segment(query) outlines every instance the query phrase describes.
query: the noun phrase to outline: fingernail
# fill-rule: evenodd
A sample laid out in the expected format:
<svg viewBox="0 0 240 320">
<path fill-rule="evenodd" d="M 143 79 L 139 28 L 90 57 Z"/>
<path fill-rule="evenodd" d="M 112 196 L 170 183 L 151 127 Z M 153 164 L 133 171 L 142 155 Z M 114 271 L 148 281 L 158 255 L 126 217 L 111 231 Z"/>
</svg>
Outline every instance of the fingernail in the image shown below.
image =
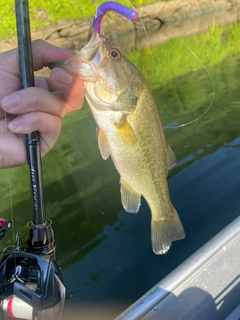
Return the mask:
<svg viewBox="0 0 240 320">
<path fill-rule="evenodd" d="M 73 78 L 70 73 L 67 72 L 63 70 L 58 68 L 58 70 L 56 67 L 55 72 L 56 72 L 55 76 L 58 82 L 59 82 L 65 85 L 69 85 L 73 82 Z"/>
<path fill-rule="evenodd" d="M 18 94 L 11 94 L 11 95 L 4 97 L 1 101 L 1 107 L 6 111 L 8 111 L 16 107 L 20 104 L 20 98 Z"/>
<path fill-rule="evenodd" d="M 16 118 L 15 119 L 10 122 L 9 121 L 8 128 L 8 129 L 14 132 L 18 131 L 22 129 L 22 124 L 20 119 Z"/>
</svg>

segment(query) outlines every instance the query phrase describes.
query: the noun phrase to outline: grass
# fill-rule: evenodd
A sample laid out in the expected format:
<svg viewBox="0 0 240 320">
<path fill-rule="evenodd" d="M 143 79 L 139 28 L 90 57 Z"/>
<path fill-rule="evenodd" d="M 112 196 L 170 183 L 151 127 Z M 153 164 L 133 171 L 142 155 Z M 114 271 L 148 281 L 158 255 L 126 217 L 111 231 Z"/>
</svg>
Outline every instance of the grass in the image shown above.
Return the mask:
<svg viewBox="0 0 240 320">
<path fill-rule="evenodd" d="M 240 50 L 240 24 L 234 24 L 230 26 L 217 27 L 213 25 L 206 33 L 196 36 L 190 38 L 180 39 L 177 38 L 160 45 L 150 48 L 152 49 L 147 48 L 129 53 L 127 56 L 130 61 L 135 65 L 140 67 L 141 71 L 150 85 L 151 89 L 158 88 L 162 83 L 166 83 L 173 78 L 186 75 L 197 70 L 203 69 L 203 66 L 208 68 L 218 64 L 231 54 L 237 54 Z"/>
<path fill-rule="evenodd" d="M 29 9 L 31 17 L 31 25 L 32 31 L 43 28 L 50 23 L 51 24 L 55 24 L 58 20 L 65 19 L 79 19 L 88 18 L 94 15 L 96 9 L 98 5 L 102 3 L 103 1 L 86 0 L 82 1 L 76 0 L 53 0 L 49 1 L 41 0 L 29 0 Z M 1 25 L 0 32 L 0 39 L 5 39 L 16 35 L 15 16 L 15 8 L 13 0 L 7 0 L 1 1 L 0 8 L 0 21 Z M 138 7 L 142 5 L 150 3 L 157 2 L 157 0 L 124 0 L 120 2 L 128 6 Z M 165 2 L 170 0 L 162 0 Z"/>
</svg>

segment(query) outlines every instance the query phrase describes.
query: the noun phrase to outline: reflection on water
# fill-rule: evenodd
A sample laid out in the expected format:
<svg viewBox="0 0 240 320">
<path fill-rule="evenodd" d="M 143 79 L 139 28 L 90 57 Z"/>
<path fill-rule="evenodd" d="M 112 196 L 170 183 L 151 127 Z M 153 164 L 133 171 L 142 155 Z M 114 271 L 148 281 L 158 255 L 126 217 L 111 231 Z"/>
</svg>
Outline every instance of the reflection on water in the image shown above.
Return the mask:
<svg viewBox="0 0 240 320">
<path fill-rule="evenodd" d="M 189 72 L 183 71 L 181 64 L 188 64 L 187 60 L 195 59 L 189 51 L 184 62 L 176 60 L 179 56 L 174 56 L 171 42 L 152 49 L 154 56 L 160 51 L 165 58 L 169 54 L 169 70 L 174 60 L 175 65 L 169 72 L 173 74 L 172 78 L 160 76 L 163 64 L 168 64 L 165 60 L 158 66 L 151 62 L 151 55 L 140 51 L 133 53 L 133 57 L 139 64 L 152 70 L 148 78 L 165 124 L 180 124 L 193 120 L 206 110 L 211 102 L 213 81 L 216 95 L 214 102 L 209 111 L 200 121 L 186 127 L 175 129 L 166 129 L 166 137 L 178 160 L 178 164 L 169 173 L 169 186 L 172 202 L 178 211 L 186 232 L 186 239 L 174 243 L 167 255 L 157 256 L 152 252 L 150 240 L 150 210 L 143 199 L 139 214 L 134 215 L 124 212 L 120 203 L 119 177 L 111 161 L 103 161 L 98 151 L 95 133 L 95 125 L 87 105 L 79 112 L 69 115 L 64 121 L 62 135 L 56 146 L 43 160 L 44 181 L 47 216 L 53 220 L 57 245 L 57 259 L 63 270 L 67 291 L 65 319 L 70 312 L 72 319 L 111 319 L 148 290 L 238 215 L 240 182 L 239 174 L 240 150 L 239 110 L 240 106 L 239 63 L 240 56 L 238 53 L 226 55 L 227 39 L 216 46 L 218 50 L 216 62 L 208 65 L 212 81 L 201 65 L 194 66 L 189 62 Z M 31 206 L 27 179 L 28 168 L 11 169 L 11 186 L 13 198 L 14 229 L 15 233 L 20 232 L 23 241 L 26 223 L 31 217 Z M 10 218 L 8 171 L 3 169 L 0 173 L 1 217 Z M 208 46 L 205 39 L 200 36 L 187 40 L 190 47 L 199 39 L 204 39 L 204 51 L 214 48 L 209 42 L 216 42 L 216 38 L 208 36 Z M 216 29 L 221 40 L 230 37 L 233 27 Z M 12 243 L 11 235 L 2 241 L 3 246 Z M 220 45 L 225 54 L 219 62 Z M 180 52 L 182 44 L 179 42 L 174 48 Z"/>
</svg>

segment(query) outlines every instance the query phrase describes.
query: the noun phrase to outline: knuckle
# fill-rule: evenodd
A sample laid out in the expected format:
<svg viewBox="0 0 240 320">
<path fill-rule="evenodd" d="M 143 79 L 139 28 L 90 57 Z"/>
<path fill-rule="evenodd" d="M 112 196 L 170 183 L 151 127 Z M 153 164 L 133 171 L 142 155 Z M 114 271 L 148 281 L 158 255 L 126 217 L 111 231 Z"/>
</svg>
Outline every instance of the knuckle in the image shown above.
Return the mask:
<svg viewBox="0 0 240 320">
<path fill-rule="evenodd" d="M 45 41 L 41 39 L 37 39 L 32 41 L 32 46 L 35 48 L 40 48 L 45 45 L 46 41 Z"/>
<path fill-rule="evenodd" d="M 32 87 L 33 88 L 29 88 L 29 95 L 28 100 L 31 108 L 32 106 L 33 110 L 38 110 L 41 104 L 41 99 L 42 95 L 40 93 L 38 88 Z"/>
</svg>

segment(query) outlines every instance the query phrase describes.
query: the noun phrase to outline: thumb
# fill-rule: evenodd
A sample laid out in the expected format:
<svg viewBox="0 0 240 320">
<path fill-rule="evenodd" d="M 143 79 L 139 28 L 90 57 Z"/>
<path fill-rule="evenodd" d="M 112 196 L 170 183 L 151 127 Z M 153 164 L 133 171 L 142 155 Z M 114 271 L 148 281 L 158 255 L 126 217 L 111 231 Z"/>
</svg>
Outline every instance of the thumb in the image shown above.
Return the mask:
<svg viewBox="0 0 240 320">
<path fill-rule="evenodd" d="M 65 103 L 67 108 L 66 112 L 68 113 L 79 109 L 82 107 L 84 99 L 84 83 L 82 79 L 78 76 L 70 73 L 62 69 L 58 68 L 55 68 L 51 71 L 50 76 L 50 80 L 51 84 L 54 88 L 59 90 L 54 92 L 54 94 L 63 99 Z"/>
</svg>

